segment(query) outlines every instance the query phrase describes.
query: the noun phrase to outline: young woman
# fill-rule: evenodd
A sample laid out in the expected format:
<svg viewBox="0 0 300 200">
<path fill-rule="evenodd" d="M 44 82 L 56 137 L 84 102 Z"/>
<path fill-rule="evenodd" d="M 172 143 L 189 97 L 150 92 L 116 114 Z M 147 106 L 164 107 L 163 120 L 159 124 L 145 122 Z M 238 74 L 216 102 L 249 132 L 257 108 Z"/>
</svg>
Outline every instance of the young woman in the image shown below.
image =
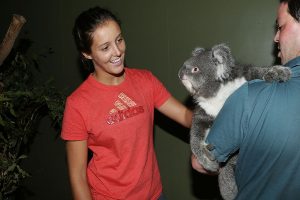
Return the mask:
<svg viewBox="0 0 300 200">
<path fill-rule="evenodd" d="M 162 187 L 159 170 L 153 144 L 153 120 L 155 107 L 162 113 L 186 127 L 190 127 L 192 115 L 191 111 L 174 98 L 170 94 L 163 85 L 150 71 L 124 67 L 125 51 L 126 47 L 118 19 L 108 10 L 96 7 L 81 13 L 76 20 L 73 32 L 76 44 L 82 58 L 86 61 L 91 62 L 94 70 L 88 77 L 67 99 L 64 115 L 63 126 L 61 136 L 66 142 L 66 147 L 70 179 L 74 199 L 82 199 L 87 200 L 91 199 L 100 200 L 106 199 L 147 200 L 153 200 L 162 199 Z M 93 152 L 93 156 L 88 163 L 88 148 Z"/>
</svg>

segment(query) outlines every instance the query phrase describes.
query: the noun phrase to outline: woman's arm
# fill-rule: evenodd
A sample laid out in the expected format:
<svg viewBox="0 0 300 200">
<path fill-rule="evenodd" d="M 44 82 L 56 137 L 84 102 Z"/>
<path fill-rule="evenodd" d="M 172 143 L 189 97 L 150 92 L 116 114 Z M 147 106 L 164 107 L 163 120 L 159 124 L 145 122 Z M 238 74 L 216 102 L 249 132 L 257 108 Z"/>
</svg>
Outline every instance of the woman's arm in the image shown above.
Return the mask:
<svg viewBox="0 0 300 200">
<path fill-rule="evenodd" d="M 66 141 L 66 148 L 68 164 L 69 174 L 71 186 L 72 191 L 74 200 L 92 200 L 86 174 L 87 165 L 88 153 L 87 143 L 86 139 L 81 141 Z"/>
<path fill-rule="evenodd" d="M 192 111 L 190 110 L 185 106 L 173 97 L 170 97 L 163 105 L 158 108 L 159 111 L 171 119 L 188 128 L 192 127 L 191 126 L 192 120 Z"/>
</svg>

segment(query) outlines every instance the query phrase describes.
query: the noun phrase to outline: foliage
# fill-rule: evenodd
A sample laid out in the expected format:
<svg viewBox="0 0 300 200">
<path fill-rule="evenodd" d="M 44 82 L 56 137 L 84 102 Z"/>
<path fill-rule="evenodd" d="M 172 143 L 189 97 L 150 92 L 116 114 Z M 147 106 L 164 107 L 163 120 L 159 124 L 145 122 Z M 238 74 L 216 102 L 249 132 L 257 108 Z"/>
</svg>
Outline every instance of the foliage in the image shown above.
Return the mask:
<svg viewBox="0 0 300 200">
<path fill-rule="evenodd" d="M 35 76 L 39 74 L 40 59 L 53 52 L 49 49 L 45 54 L 36 55 L 28 52 L 32 43 L 27 39 L 23 39 L 15 49 L 11 52 L 9 56 L 0 67 L 0 200 L 5 200 L 18 189 L 21 181 L 30 175 L 20 165 L 21 159 L 26 159 L 30 145 L 35 137 L 40 119 L 48 115 L 53 120 L 53 126 L 59 128 L 61 123 L 65 97 L 52 86 L 51 81 L 40 83 L 40 81 L 35 80 Z"/>
</svg>

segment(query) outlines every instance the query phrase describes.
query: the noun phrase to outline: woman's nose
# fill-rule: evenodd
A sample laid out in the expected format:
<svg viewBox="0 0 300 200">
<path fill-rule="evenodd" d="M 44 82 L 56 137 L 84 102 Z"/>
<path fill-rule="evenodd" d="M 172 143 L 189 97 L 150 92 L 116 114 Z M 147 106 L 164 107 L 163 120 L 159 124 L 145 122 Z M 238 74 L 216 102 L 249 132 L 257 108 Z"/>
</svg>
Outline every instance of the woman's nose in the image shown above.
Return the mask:
<svg viewBox="0 0 300 200">
<path fill-rule="evenodd" d="M 114 47 L 114 55 L 119 56 L 121 55 L 121 51 L 119 47 L 116 45 Z"/>
</svg>

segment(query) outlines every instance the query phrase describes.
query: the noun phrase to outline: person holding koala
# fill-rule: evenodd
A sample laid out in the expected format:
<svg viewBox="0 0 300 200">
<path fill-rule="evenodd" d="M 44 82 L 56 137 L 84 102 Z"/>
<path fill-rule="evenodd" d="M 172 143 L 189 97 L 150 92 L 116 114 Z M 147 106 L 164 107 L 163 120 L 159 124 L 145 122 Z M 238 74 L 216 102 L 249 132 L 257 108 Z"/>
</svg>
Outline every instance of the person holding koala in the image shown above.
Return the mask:
<svg viewBox="0 0 300 200">
<path fill-rule="evenodd" d="M 294 199 L 300 197 L 300 153 L 299 149 L 300 139 L 300 108 L 299 104 L 300 100 L 300 4 L 299 0 L 281 0 L 277 12 L 277 24 L 278 28 L 274 40 L 278 45 L 278 56 L 281 60 L 282 64 L 291 69 L 292 73 L 290 80 L 283 82 L 275 82 L 270 83 L 260 80 L 249 81 L 242 86 L 228 98 L 215 120 L 206 139 L 206 143 L 210 145 L 210 150 L 213 157 L 220 163 L 225 162 L 236 152 L 239 152 L 235 173 L 236 181 L 238 189 L 238 193 L 235 199 L 249 200 L 254 199 Z M 202 173 L 209 173 L 199 164 L 194 156 L 192 156 L 192 164 L 193 168 Z"/>
<path fill-rule="evenodd" d="M 70 180 L 74 199 L 94 200 L 113 199 L 139 200 L 144 199 L 152 200 L 163 199 L 161 179 L 153 144 L 154 108 L 187 128 L 191 126 L 192 112 L 172 96 L 163 85 L 152 73 L 147 70 L 129 68 L 124 66 L 125 50 L 126 48 L 119 21 L 110 11 L 99 7 L 94 7 L 83 12 L 76 18 L 73 33 L 78 50 L 84 61 L 91 63 L 94 70 L 82 84 L 67 98 L 63 121 L 61 136 L 66 142 L 66 148 Z M 92 151 L 93 155 L 90 161 L 88 161 L 88 148 Z"/>
</svg>

